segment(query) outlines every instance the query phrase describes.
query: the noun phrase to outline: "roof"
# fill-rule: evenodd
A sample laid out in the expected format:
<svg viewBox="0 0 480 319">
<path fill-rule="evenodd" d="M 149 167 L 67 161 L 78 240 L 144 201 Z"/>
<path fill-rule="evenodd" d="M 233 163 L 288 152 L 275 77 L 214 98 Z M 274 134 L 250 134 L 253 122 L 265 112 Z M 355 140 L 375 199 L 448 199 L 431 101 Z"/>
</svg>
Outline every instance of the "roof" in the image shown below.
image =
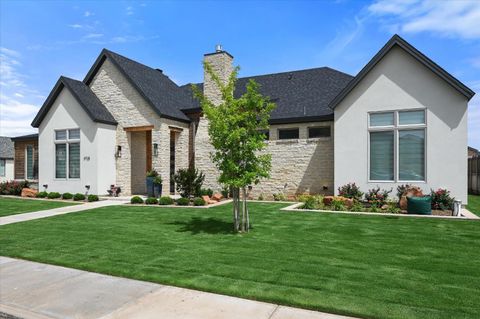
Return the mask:
<svg viewBox="0 0 480 319">
<path fill-rule="evenodd" d="M 36 134 L 32 134 L 26 135 L 13 137 L 11 138 L 13 142 L 19 141 L 34 140 L 38 139 L 38 133 L 34 133 Z"/>
<path fill-rule="evenodd" d="M 0 158 L 5 159 L 13 159 L 14 157 L 14 144 L 10 137 L 0 136 Z"/>
<path fill-rule="evenodd" d="M 180 109 L 188 107 L 192 104 L 190 99 L 181 88 L 160 70 L 152 68 L 106 49 L 104 48 L 85 78 L 84 82 L 88 86 L 107 57 L 114 64 L 160 116 L 184 122 L 190 122 L 190 120 Z"/>
<path fill-rule="evenodd" d="M 89 87 L 80 81 L 61 76 L 47 98 L 45 102 L 37 114 L 32 123 L 32 127 L 39 127 L 39 125 L 50 109 L 58 96 L 64 87 L 67 87 L 74 97 L 79 103 L 91 119 L 95 122 L 116 125 L 117 123 L 111 114 Z"/>
<path fill-rule="evenodd" d="M 469 100 L 476 94 L 469 88 L 426 56 L 419 51 L 409 43 L 398 35 L 396 33 L 355 77 L 331 102 L 329 106 L 333 109 L 337 106 L 376 65 L 393 47 L 398 46 L 403 49 L 418 61 L 448 83 L 455 89 Z"/>
<path fill-rule="evenodd" d="M 240 78 L 238 79 L 235 92 L 235 96 L 239 96 L 245 92 L 247 83 L 251 79 L 260 84 L 260 92 L 264 95 L 269 97 L 277 105 L 276 109 L 272 112 L 270 119 L 270 123 L 304 122 L 308 121 L 325 120 L 329 120 L 333 119 L 333 110 L 329 108 L 329 104 L 354 77 L 345 73 L 326 67 L 317 68 Z M 182 111 L 189 112 L 200 110 L 199 102 L 193 99 L 190 84 L 182 87 L 190 95 L 193 107 Z M 199 88 L 203 89 L 203 84 L 199 83 Z"/>
</svg>

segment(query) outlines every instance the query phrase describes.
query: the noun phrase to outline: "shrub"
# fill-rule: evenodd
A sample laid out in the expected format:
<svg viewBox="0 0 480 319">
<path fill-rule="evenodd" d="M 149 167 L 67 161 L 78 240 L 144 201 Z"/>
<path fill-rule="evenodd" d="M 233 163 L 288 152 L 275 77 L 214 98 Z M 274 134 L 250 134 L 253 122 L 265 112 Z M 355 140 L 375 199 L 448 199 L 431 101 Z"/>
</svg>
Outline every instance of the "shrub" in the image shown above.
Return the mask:
<svg viewBox="0 0 480 319">
<path fill-rule="evenodd" d="M 454 199 L 450 195 L 450 191 L 446 190 L 448 189 L 442 189 L 440 188 L 436 191 L 431 190 L 432 208 L 433 209 L 447 210 L 451 210 L 453 207 L 453 203 Z"/>
<path fill-rule="evenodd" d="M 303 207 L 301 208 L 308 209 L 324 209 L 323 200 L 324 197 L 321 195 L 298 195 L 297 200 L 304 203 Z"/>
<path fill-rule="evenodd" d="M 163 181 L 162 180 L 162 179 L 160 175 L 156 176 L 153 179 L 153 184 L 157 185 L 161 185 Z"/>
<path fill-rule="evenodd" d="M 279 194 L 274 193 L 273 195 L 274 201 L 286 201 L 286 198 L 284 194 L 282 193 L 277 193 Z"/>
<path fill-rule="evenodd" d="M 190 202 L 190 200 L 188 198 L 182 197 L 178 199 L 177 199 L 176 203 L 178 204 L 176 205 L 184 206 L 188 206 Z"/>
<path fill-rule="evenodd" d="M 144 203 L 143 199 L 139 196 L 133 196 L 130 201 L 132 205 L 133 204 L 142 204 Z"/>
<path fill-rule="evenodd" d="M 57 192 L 52 192 L 48 193 L 47 197 L 50 199 L 56 199 L 61 197 L 61 194 Z"/>
<path fill-rule="evenodd" d="M 176 185 L 176 190 L 180 193 L 182 197 L 190 197 L 191 195 L 196 196 L 200 196 L 201 192 L 201 188 L 203 184 L 205 178 L 204 174 L 197 169 L 190 168 L 188 169 L 179 169 L 175 175 L 174 173 L 173 179 Z"/>
<path fill-rule="evenodd" d="M 81 201 L 85 200 L 85 195 L 81 193 L 77 193 L 73 196 L 73 200 L 76 201 Z"/>
<path fill-rule="evenodd" d="M 193 202 L 194 206 L 205 206 L 206 203 L 204 199 L 200 197 L 197 197 L 193 199 Z"/>
<path fill-rule="evenodd" d="M 353 204 L 350 208 L 349 210 L 353 212 L 362 212 L 364 210 L 364 206 L 358 201 L 355 200 Z"/>
<path fill-rule="evenodd" d="M 332 210 L 337 211 L 345 211 L 346 209 L 343 201 L 339 199 L 334 199 L 331 204 L 331 206 Z"/>
<path fill-rule="evenodd" d="M 393 191 L 392 189 L 388 191 L 386 190 L 382 190 L 377 185 L 377 188 L 370 189 L 365 195 L 366 200 L 373 205 L 380 207 L 386 203 L 388 196 L 388 194 L 392 192 Z"/>
<path fill-rule="evenodd" d="M 264 199 L 263 193 L 262 195 L 261 193 L 258 197 L 259 202 L 260 201 L 263 201 Z"/>
<path fill-rule="evenodd" d="M 150 170 L 152 171 L 148 171 L 146 174 L 147 177 L 154 177 L 158 176 L 158 172 L 155 170 Z"/>
<path fill-rule="evenodd" d="M 410 184 L 402 184 L 397 187 L 397 196 L 400 201 L 402 197 L 405 193 L 411 186 Z"/>
<path fill-rule="evenodd" d="M 18 182 L 20 181 L 9 181 L 1 183 L 0 184 L 0 195 L 11 195 L 20 196 L 23 188 L 28 188 L 29 186 L 29 182 L 25 180 L 25 181 Z"/>
<path fill-rule="evenodd" d="M 200 192 L 200 195 L 204 196 L 205 195 L 209 196 L 210 197 L 214 196 L 213 195 L 213 190 L 209 188 L 208 189 L 204 189 L 202 188 Z"/>
<path fill-rule="evenodd" d="M 38 198 L 46 198 L 48 196 L 48 192 L 44 191 L 40 192 L 38 192 L 36 196 Z"/>
<path fill-rule="evenodd" d="M 338 188 L 339 196 L 341 196 L 352 199 L 359 200 L 361 199 L 364 193 L 360 191 L 360 188 L 354 183 L 349 183 L 347 184 L 342 186 Z"/>
<path fill-rule="evenodd" d="M 392 201 L 388 201 L 390 202 L 387 202 L 388 207 L 387 209 L 387 213 L 391 213 L 396 214 L 400 213 L 401 211 L 400 207 L 399 207 L 397 202 Z"/>
<path fill-rule="evenodd" d="M 229 198 L 231 193 L 230 188 L 227 186 L 223 186 L 222 190 L 221 191 L 222 196 L 225 198 Z"/>
<path fill-rule="evenodd" d="M 62 194 L 62 199 L 72 199 L 73 197 L 74 196 L 70 193 L 67 192 Z M 38 194 L 37 195 L 38 197 Z"/>
<path fill-rule="evenodd" d="M 154 197 L 149 197 L 145 200 L 145 204 L 150 205 L 154 205 L 158 204 L 158 199 Z"/>
<path fill-rule="evenodd" d="M 92 202 L 100 200 L 98 199 L 100 198 L 96 195 L 92 194 L 90 196 L 89 194 L 87 198 L 88 202 Z"/>
<path fill-rule="evenodd" d="M 304 202 L 303 209 L 315 209 L 316 207 L 316 202 L 314 197 L 313 196 L 309 196 Z"/>
<path fill-rule="evenodd" d="M 171 197 L 167 196 L 162 196 L 159 201 L 159 204 L 162 205 L 170 205 L 174 204 L 174 200 Z"/>
</svg>

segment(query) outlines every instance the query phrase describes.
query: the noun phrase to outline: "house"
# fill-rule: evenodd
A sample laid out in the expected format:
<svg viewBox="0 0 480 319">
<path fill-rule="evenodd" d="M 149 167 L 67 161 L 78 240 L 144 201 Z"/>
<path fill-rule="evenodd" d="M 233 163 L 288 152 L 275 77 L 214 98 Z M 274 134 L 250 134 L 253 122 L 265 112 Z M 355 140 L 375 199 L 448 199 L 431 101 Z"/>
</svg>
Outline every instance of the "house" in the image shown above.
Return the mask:
<svg viewBox="0 0 480 319">
<path fill-rule="evenodd" d="M 0 136 L 0 182 L 10 181 L 14 179 L 14 145 L 10 137 Z"/>
<path fill-rule="evenodd" d="M 468 146 L 468 158 L 474 158 L 479 157 L 480 153 L 478 149 Z"/>
<path fill-rule="evenodd" d="M 261 91 L 278 105 L 271 115 L 266 152 L 272 154 L 271 177 L 252 187 L 251 195 L 269 197 L 276 193 L 291 195 L 302 193 L 335 193 L 338 186 L 354 181 L 364 190 L 378 186 L 388 189 L 407 183 L 415 184 L 428 191 L 432 188 L 448 188 L 457 199 L 467 202 L 467 164 L 465 160 L 467 147 L 467 104 L 475 93 L 421 53 L 396 34 L 385 45 L 355 77 L 327 67 L 239 78 L 235 94 L 242 94 L 248 80 L 253 79 L 261 85 Z M 199 103 L 192 96 L 190 85 L 179 86 L 159 69 L 152 68 L 105 49 L 104 48 L 82 82 L 61 76 L 31 125 L 39 128 L 39 184 L 48 184 L 48 190 L 79 192 L 89 188 L 92 193 L 104 194 L 111 184 L 121 186 L 123 194 L 145 193 L 145 172 L 154 168 L 162 175 L 164 194 L 175 194 L 175 186 L 170 176 L 180 168 L 194 166 L 206 174 L 204 186 L 217 190 L 221 187 L 217 182 L 218 173 L 210 159 L 211 147 L 207 133 L 208 121 L 203 117 Z M 226 81 L 232 69 L 233 56 L 218 46 L 215 52 L 204 55 L 204 60 L 212 66 L 222 81 Z M 220 103 L 220 91 L 206 73 L 203 83 L 197 84 L 214 103 Z"/>
<path fill-rule="evenodd" d="M 19 180 L 27 180 L 34 184 L 33 187 L 38 181 L 38 134 L 31 134 L 27 135 L 19 136 L 11 138 L 14 144 L 14 153 L 15 157 L 14 162 L 14 179 Z"/>
</svg>

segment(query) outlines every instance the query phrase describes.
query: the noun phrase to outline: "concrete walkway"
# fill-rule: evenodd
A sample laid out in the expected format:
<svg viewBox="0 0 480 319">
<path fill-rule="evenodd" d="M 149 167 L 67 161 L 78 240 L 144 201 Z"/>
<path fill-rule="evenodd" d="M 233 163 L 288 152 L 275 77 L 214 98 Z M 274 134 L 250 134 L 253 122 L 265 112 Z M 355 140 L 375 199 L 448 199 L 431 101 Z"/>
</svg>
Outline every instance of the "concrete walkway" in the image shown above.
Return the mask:
<svg viewBox="0 0 480 319">
<path fill-rule="evenodd" d="M 4 257 L 0 257 L 0 317 L 5 313 L 16 317 L 38 319 L 64 318 L 141 319 L 165 318 L 172 319 L 182 318 L 209 319 L 221 318 L 240 319 L 288 319 L 344 319 L 352 317 L 347 317 L 305 310 L 215 294 L 110 276 L 67 268 Z"/>
<path fill-rule="evenodd" d="M 86 210 L 96 208 L 115 205 L 120 205 L 125 203 L 129 201 L 111 200 L 103 200 L 101 201 L 93 202 L 63 207 L 52 209 L 33 212 L 17 214 L 3 217 L 0 217 L 0 226 L 3 225 L 31 220 L 48 217 Z"/>
</svg>

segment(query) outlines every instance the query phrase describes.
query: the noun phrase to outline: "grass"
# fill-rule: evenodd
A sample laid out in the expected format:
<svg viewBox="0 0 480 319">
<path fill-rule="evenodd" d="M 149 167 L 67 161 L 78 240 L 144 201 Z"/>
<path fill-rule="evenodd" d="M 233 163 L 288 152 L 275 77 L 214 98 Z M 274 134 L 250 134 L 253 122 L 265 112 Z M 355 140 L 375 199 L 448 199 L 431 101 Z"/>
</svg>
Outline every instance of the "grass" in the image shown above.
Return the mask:
<svg viewBox="0 0 480 319">
<path fill-rule="evenodd" d="M 478 216 L 480 216 L 480 195 L 468 195 L 468 202 L 467 209 Z"/>
<path fill-rule="evenodd" d="M 318 213 L 288 212 L 278 211 L 285 203 L 250 203 L 253 228 L 249 234 L 241 235 L 231 233 L 231 205 L 202 209 L 121 206 L 102 208 L 15 224 L 0 227 L 0 255 L 15 257 L 114 275 L 323 311 L 372 318 L 477 318 L 480 311 L 480 222 L 473 221 Z"/>
<path fill-rule="evenodd" d="M 36 200 L 30 199 L 16 198 L 0 197 L 0 217 L 24 213 L 50 209 L 73 205 L 77 204 L 75 203 L 51 201 Z"/>
</svg>

